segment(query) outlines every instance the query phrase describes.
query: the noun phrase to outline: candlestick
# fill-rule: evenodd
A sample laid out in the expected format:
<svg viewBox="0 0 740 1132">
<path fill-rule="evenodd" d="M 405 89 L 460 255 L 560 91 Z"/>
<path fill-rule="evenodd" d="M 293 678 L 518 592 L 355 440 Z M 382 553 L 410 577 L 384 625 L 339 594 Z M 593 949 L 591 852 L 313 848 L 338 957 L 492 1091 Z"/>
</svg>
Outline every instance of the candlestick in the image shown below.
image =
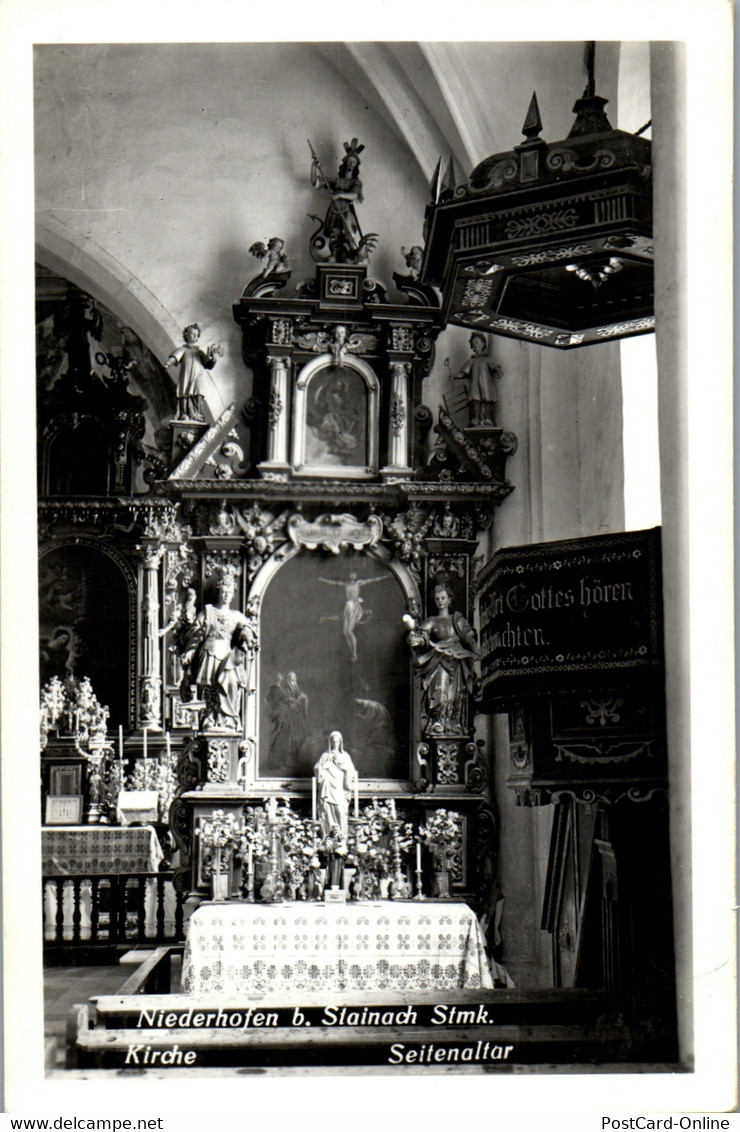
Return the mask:
<svg viewBox="0 0 740 1132">
<path fill-rule="evenodd" d="M 123 759 L 123 726 L 119 724 L 119 759 L 122 763 Z"/>
<path fill-rule="evenodd" d="M 247 864 L 247 902 L 254 902 L 254 873 L 253 848 L 250 843 L 248 847 Z"/>
<path fill-rule="evenodd" d="M 417 839 L 416 848 L 416 894 L 414 898 L 415 900 L 419 901 L 426 900 L 422 890 L 422 872 L 421 849 L 421 842 Z"/>
<path fill-rule="evenodd" d="M 315 775 L 312 778 L 312 821 L 317 821 L 317 781 Z"/>
</svg>

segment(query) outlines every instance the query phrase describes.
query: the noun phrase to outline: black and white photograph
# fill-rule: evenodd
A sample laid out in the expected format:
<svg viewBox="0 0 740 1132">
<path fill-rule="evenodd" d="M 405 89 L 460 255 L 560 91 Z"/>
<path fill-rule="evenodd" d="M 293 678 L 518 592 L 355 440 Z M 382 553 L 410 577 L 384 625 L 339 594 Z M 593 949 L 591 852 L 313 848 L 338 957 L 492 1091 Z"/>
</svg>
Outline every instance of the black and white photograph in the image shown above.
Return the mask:
<svg viewBox="0 0 740 1132">
<path fill-rule="evenodd" d="M 116 5 L 59 4 L 10 4 L 6 17 L 22 122 L 4 110 L 9 202 L 24 196 L 3 262 L 2 471 L 3 900 L 7 1112 L 143 1117 L 190 1129 L 205 1102 L 297 1104 L 303 1090 L 348 1114 L 368 1086 L 389 1099 L 406 1087 L 430 1125 L 465 1095 L 483 1112 L 553 1105 L 576 1112 L 731 1111 L 736 1100 L 732 532 L 731 9 L 689 2 L 668 21 L 661 3 L 599 23 L 575 3 L 561 22 L 469 0 L 442 19 L 415 4 L 357 34 L 348 12 L 304 11 L 290 34 L 272 18 L 251 28 L 241 4 L 164 6 L 150 26 Z"/>
</svg>

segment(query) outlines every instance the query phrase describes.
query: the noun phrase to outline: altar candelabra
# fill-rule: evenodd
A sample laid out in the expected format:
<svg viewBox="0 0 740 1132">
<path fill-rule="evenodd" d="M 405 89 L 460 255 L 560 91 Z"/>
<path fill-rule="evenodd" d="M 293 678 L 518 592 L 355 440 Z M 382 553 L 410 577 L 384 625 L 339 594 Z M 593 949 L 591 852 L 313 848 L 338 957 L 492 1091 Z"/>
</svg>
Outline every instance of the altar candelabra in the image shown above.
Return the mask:
<svg viewBox="0 0 740 1132">
<path fill-rule="evenodd" d="M 273 797 L 264 805 L 267 819 L 269 843 L 268 860 L 268 871 L 260 890 L 261 899 L 266 902 L 281 902 L 284 894 L 284 887 L 280 875 L 280 833 L 283 823 L 278 814 L 277 800 Z"/>
<path fill-rule="evenodd" d="M 397 817 L 394 798 L 389 801 L 390 816 L 389 823 L 391 834 L 391 840 L 393 863 L 393 872 L 388 891 L 389 899 L 393 900 L 407 898 L 410 894 L 408 881 L 402 869 L 401 852 L 399 832 L 399 828 L 402 824 Z"/>
</svg>

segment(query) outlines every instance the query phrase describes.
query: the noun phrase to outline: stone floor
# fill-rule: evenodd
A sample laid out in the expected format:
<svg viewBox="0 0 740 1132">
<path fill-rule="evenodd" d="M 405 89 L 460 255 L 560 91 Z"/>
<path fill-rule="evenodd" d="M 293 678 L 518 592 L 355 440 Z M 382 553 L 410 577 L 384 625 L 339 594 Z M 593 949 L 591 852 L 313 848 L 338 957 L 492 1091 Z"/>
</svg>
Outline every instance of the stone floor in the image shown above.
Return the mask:
<svg viewBox="0 0 740 1132">
<path fill-rule="evenodd" d="M 51 1040 L 55 1041 L 56 1048 L 53 1064 L 63 1066 L 66 1027 L 72 1005 L 86 1003 L 92 996 L 116 994 L 135 969 L 137 964 L 119 963 L 112 965 L 75 966 L 62 966 L 44 967 L 44 1030 L 45 1046 L 49 1049 Z M 179 986 L 179 958 L 173 958 L 173 985 Z"/>
</svg>

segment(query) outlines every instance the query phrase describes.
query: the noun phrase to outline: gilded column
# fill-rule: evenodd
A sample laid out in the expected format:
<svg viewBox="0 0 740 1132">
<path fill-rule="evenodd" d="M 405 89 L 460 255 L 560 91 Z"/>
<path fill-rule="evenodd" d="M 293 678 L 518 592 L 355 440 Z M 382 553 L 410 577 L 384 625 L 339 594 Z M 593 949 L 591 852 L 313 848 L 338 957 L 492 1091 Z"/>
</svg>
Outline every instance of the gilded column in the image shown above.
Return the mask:
<svg viewBox="0 0 740 1132">
<path fill-rule="evenodd" d="M 162 711 L 162 678 L 160 658 L 160 637 L 159 566 L 165 552 L 165 547 L 157 543 L 138 545 L 137 550 L 141 562 L 140 583 L 141 635 L 141 664 L 139 688 L 139 727 L 161 731 Z"/>
</svg>

